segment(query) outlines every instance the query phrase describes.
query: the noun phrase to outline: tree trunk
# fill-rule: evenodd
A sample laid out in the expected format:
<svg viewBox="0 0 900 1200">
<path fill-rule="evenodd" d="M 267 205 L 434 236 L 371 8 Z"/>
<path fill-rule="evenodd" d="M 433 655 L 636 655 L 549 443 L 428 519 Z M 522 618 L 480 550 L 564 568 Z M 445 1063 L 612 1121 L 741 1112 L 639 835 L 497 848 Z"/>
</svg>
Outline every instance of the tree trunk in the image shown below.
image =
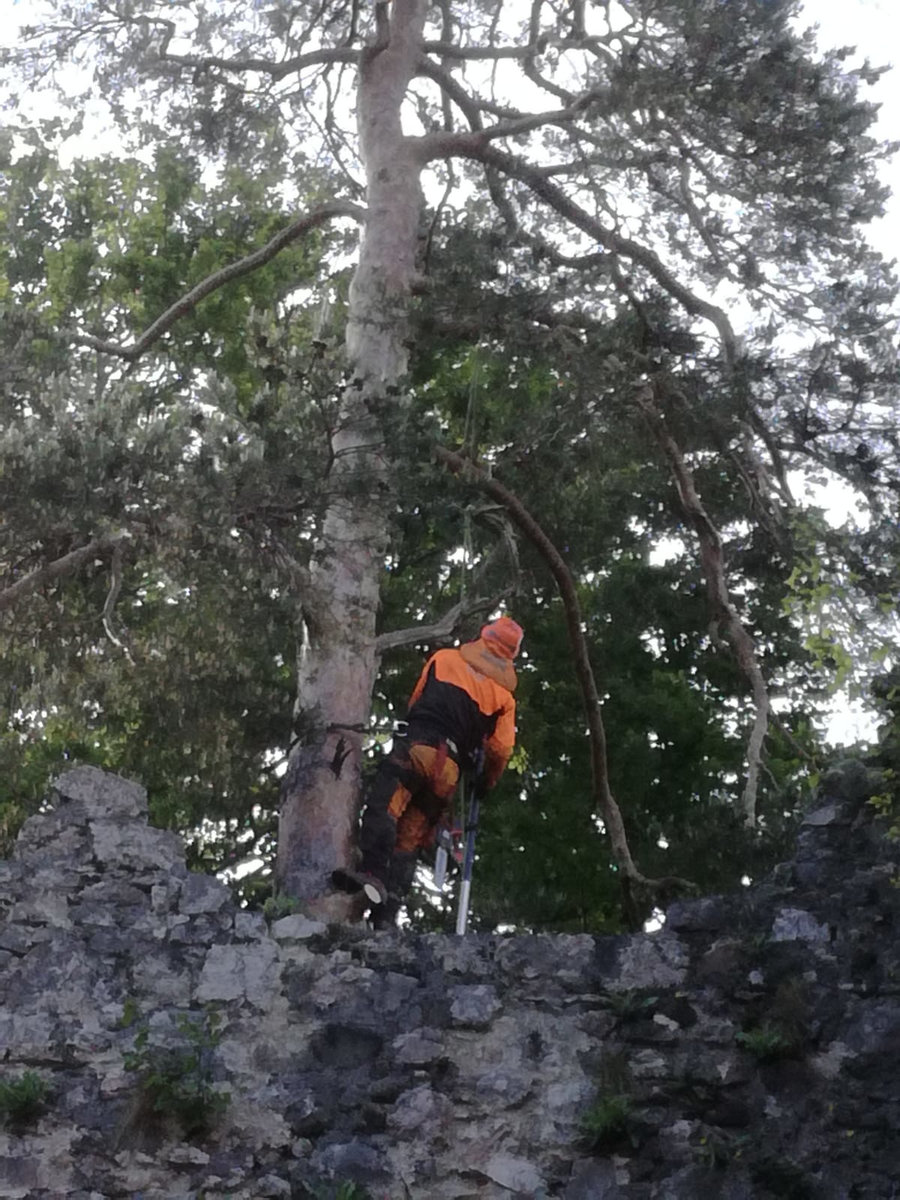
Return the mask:
<svg viewBox="0 0 900 1200">
<path fill-rule="evenodd" d="M 283 794 L 276 873 L 279 889 L 304 901 L 309 908 L 326 916 L 341 917 L 349 911 L 343 897 L 329 895 L 331 870 L 351 862 L 359 801 L 361 748 L 367 727 L 376 667 L 375 638 L 377 608 L 392 509 L 392 465 L 385 437 L 386 417 L 402 403 L 402 386 L 407 367 L 408 306 L 414 274 L 420 210 L 419 162 L 401 127 L 400 109 L 421 51 L 425 12 L 424 0 L 394 0 L 390 21 L 384 4 L 378 5 L 378 41 L 362 53 L 358 101 L 358 121 L 361 151 L 367 175 L 368 212 L 357 269 L 352 283 L 346 349 L 350 368 L 332 438 L 333 462 L 328 484 L 331 497 L 311 568 L 309 592 L 301 602 L 303 638 L 298 658 L 298 741 L 291 753 Z"/>
</svg>

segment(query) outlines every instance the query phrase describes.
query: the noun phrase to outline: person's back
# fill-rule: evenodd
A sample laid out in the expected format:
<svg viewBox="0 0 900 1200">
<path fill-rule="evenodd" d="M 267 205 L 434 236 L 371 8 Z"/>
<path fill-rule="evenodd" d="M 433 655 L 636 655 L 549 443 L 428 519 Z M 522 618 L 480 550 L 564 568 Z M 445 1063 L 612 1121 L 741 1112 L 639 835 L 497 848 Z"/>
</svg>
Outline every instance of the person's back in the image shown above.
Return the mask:
<svg viewBox="0 0 900 1200">
<path fill-rule="evenodd" d="M 491 744 L 495 749 L 495 757 L 509 758 L 514 742 L 514 727 L 516 675 L 511 661 L 495 654 L 481 638 L 454 649 L 440 650 L 428 661 L 411 698 L 408 714 L 408 736 L 411 741 L 437 736 L 449 738 L 454 744 L 460 765 L 465 769 L 473 763 L 477 752 Z"/>
</svg>

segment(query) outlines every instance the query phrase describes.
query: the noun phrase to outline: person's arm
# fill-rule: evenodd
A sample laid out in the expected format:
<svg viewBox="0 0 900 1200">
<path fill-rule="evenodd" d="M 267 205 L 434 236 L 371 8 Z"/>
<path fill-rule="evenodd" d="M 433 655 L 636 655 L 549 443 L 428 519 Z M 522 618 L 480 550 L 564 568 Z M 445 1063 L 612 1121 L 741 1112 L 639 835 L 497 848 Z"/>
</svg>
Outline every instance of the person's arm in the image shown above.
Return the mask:
<svg viewBox="0 0 900 1200">
<path fill-rule="evenodd" d="M 485 744 L 485 759 L 483 771 L 483 790 L 487 791 L 494 787 L 502 775 L 514 748 L 516 731 L 515 722 L 515 701 L 511 699 L 509 705 L 501 711 L 493 733 Z"/>
<path fill-rule="evenodd" d="M 425 664 L 408 702 L 407 709 L 411 709 L 420 696 L 423 690 L 428 677 L 429 671 L 437 655 L 432 655 Z"/>
</svg>

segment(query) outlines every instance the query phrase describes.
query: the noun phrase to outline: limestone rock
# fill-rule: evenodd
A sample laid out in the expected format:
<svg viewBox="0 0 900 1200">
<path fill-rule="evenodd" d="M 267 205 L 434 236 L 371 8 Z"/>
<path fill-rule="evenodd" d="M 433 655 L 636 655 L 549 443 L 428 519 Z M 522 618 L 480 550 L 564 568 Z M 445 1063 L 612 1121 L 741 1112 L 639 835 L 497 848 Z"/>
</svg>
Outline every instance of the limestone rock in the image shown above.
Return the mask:
<svg viewBox="0 0 900 1200">
<path fill-rule="evenodd" d="M 238 1001 L 264 1011 L 271 1006 L 278 976 L 277 951 L 273 943 L 261 943 L 257 945 L 215 945 L 210 947 L 203 966 L 196 992 L 196 999 L 201 1003 Z"/>
<path fill-rule="evenodd" d="M 51 1089 L 43 1115 L 26 1130 L 0 1129 L 0 1196 L 32 1200 L 99 1200 L 118 1194 L 152 1200 L 245 1199 L 334 1192 L 341 1182 L 354 1182 L 380 1200 L 694 1200 L 750 1200 L 783 1192 L 841 1200 L 852 1194 L 888 1200 L 900 1175 L 898 1055 L 900 1051 L 899 848 L 857 815 L 874 776 L 851 765 L 829 779 L 801 832 L 796 857 L 773 877 L 739 893 L 673 905 L 665 929 L 651 936 L 368 935 L 363 929 L 290 916 L 268 930 L 260 913 L 235 911 L 225 885 L 187 871 L 180 839 L 147 825 L 144 793 L 136 785 L 86 768 L 66 773 L 58 783 L 56 805 L 25 822 L 10 863 L 0 863 L 0 1044 L 5 1082 L 35 1070 Z M 117 1144 L 124 1116 L 140 1099 L 139 1079 L 125 1061 L 144 1029 L 152 1061 L 180 1054 L 181 1071 L 203 1082 L 197 1098 L 229 1097 L 208 1137 L 180 1142 L 171 1111 L 148 1120 L 128 1145 Z M 789 1024 L 791 1058 L 757 1058 L 740 1032 L 776 1033 Z M 601 1128 L 619 1104 L 627 1106 L 626 1128 L 608 1130 L 609 1145 L 589 1155 L 585 1128 Z"/>
</svg>

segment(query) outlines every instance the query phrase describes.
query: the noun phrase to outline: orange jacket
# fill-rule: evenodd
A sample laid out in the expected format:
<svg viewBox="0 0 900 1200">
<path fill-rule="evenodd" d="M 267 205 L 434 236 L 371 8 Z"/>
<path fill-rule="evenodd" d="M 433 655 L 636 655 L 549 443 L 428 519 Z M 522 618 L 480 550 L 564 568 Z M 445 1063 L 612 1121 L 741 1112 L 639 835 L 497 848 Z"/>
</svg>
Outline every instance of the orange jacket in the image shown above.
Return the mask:
<svg viewBox="0 0 900 1200">
<path fill-rule="evenodd" d="M 517 679 L 511 662 L 494 654 L 485 640 L 480 638 L 454 649 L 438 650 L 426 663 L 409 701 L 410 736 L 414 739 L 417 725 L 432 729 L 456 743 L 464 767 L 480 748 L 484 751 L 483 782 L 488 789 L 496 784 L 507 764 L 515 744 L 515 691 Z"/>
</svg>

